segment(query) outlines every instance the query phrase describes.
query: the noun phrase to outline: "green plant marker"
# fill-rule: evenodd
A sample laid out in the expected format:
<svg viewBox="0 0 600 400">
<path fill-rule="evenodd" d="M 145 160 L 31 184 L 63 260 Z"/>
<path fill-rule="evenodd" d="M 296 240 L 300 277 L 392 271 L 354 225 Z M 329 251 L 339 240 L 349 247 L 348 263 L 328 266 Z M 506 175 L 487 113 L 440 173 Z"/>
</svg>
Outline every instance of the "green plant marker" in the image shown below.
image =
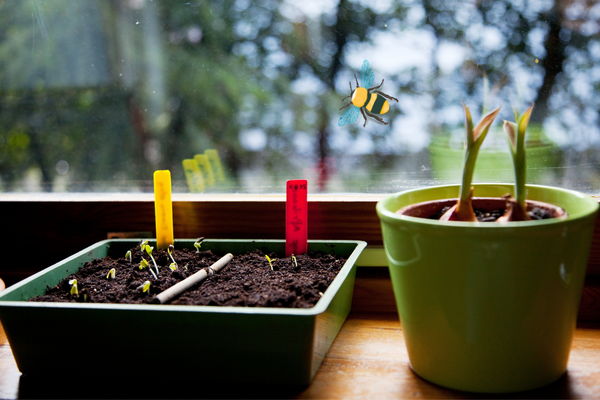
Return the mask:
<svg viewBox="0 0 600 400">
<path fill-rule="evenodd" d="M 480 148 L 487 134 L 492 123 L 499 112 L 501 106 L 484 116 L 474 129 L 469 108 L 463 102 L 467 140 L 465 144 L 465 152 L 463 168 L 463 173 L 458 202 L 440 218 L 440 221 L 468 221 L 473 222 L 477 221 L 473 209 L 471 200 L 472 196 L 472 182 L 475 165 Z"/>
<path fill-rule="evenodd" d="M 115 268 L 112 268 L 108 273 L 106 277 L 106 279 L 115 279 L 116 272 Z"/>
<path fill-rule="evenodd" d="M 214 174 L 215 181 L 222 183 L 225 181 L 225 177 L 224 172 L 218 150 L 214 149 L 207 149 L 204 153 L 208 159 Z"/>
<path fill-rule="evenodd" d="M 198 154 L 194 156 L 194 159 L 198 165 L 199 168 L 202 173 L 204 181 L 207 186 L 211 187 L 215 186 L 215 176 L 210 162 L 208 158 L 205 154 Z"/>
<path fill-rule="evenodd" d="M 272 264 L 270 257 L 267 255 L 265 255 L 266 258 L 270 266 L 271 270 L 274 270 Z"/>
<path fill-rule="evenodd" d="M 205 187 L 204 177 L 197 162 L 193 159 L 183 159 L 182 163 L 188 186 L 190 193 L 200 193 L 204 191 Z"/>
<path fill-rule="evenodd" d="M 525 201 L 526 197 L 525 185 L 526 181 L 526 160 L 525 137 L 527 128 L 534 106 L 532 103 L 529 108 L 520 115 L 516 109 L 514 109 L 515 118 L 515 122 L 508 121 L 504 121 L 503 125 L 513 162 L 515 177 L 515 193 L 516 201 L 511 205 L 509 199 L 509 211 L 506 216 L 500 222 L 509 221 L 525 220 L 529 219 L 526 209 Z"/>
</svg>

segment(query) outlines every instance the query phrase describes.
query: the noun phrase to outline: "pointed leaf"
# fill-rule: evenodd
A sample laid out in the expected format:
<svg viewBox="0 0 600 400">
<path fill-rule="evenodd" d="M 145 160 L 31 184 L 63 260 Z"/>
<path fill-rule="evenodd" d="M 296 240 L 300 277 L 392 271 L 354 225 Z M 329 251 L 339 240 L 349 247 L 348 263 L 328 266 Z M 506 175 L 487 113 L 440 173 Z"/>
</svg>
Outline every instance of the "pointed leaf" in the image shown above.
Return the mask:
<svg viewBox="0 0 600 400">
<path fill-rule="evenodd" d="M 492 123 L 500 111 L 501 107 L 498 108 L 485 115 L 474 129 L 473 132 L 473 136 L 474 142 L 484 138 Z"/>
<path fill-rule="evenodd" d="M 467 134 L 468 146 L 470 149 L 470 144 L 473 143 L 473 127 L 471 114 L 469 109 L 464 102 L 462 103 L 465 114 L 465 125 Z"/>
<path fill-rule="evenodd" d="M 518 130 L 520 135 L 524 135 L 531 117 L 531 116 L 533 109 L 534 104 L 530 104 L 532 105 L 524 112 L 523 112 L 519 118 L 518 123 Z"/>
<path fill-rule="evenodd" d="M 510 121 L 505 120 L 503 126 L 505 133 L 506 133 L 509 140 L 509 143 L 514 151 L 516 148 L 516 131 L 517 127 L 515 123 Z"/>
</svg>

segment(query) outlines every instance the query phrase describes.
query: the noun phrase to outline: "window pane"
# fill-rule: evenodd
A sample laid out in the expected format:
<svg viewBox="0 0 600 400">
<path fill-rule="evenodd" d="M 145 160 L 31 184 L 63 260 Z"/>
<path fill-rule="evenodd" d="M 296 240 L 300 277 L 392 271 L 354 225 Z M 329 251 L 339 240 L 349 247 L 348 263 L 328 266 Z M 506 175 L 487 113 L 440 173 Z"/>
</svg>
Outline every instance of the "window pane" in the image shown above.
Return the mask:
<svg viewBox="0 0 600 400">
<path fill-rule="evenodd" d="M 528 132 L 528 182 L 557 185 L 596 194 L 600 189 L 599 134 L 600 85 L 600 3 L 583 0 L 446 1 L 432 0 L 285 0 L 194 0 L 182 2 L 152 0 L 4 0 L 0 2 L 0 192 L 43 191 L 63 192 L 102 191 L 132 192 L 152 191 L 152 171 L 170 169 L 174 192 L 228 192 L 259 193 L 282 192 L 287 179 L 308 179 L 311 192 L 383 193 L 426 185 L 459 182 L 465 134 L 461 101 L 468 105 L 477 121 L 486 109 L 503 107 L 481 151 L 474 180 L 513 182 L 512 166 L 500 119 L 514 120 L 513 106 L 522 113 L 532 102 L 536 104 Z M 389 111 L 381 115 L 384 125 L 356 110 L 357 120 L 338 127 L 342 113 L 355 107 L 346 96 L 362 82 L 361 66 L 368 59 L 379 92 L 388 96 Z"/>
</svg>

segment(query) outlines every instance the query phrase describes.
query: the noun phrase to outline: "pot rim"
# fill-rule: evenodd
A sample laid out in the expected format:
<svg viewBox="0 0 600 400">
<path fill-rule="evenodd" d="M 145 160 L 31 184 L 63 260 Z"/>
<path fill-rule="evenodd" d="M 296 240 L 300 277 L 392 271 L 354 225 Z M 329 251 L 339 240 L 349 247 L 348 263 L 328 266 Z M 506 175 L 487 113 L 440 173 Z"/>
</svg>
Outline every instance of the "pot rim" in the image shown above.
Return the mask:
<svg viewBox="0 0 600 400">
<path fill-rule="evenodd" d="M 566 218 L 557 218 L 541 220 L 523 221 L 498 224 L 476 222 L 442 221 L 396 214 L 397 209 L 390 211 L 387 207 L 389 203 L 393 203 L 396 199 L 427 191 L 435 192 L 456 189 L 456 195 L 446 196 L 432 196 L 431 200 L 456 197 L 460 187 L 459 183 L 449 185 L 441 185 L 417 188 L 395 193 L 385 197 L 377 203 L 376 210 L 380 220 L 392 223 L 403 221 L 429 225 L 474 227 L 482 229 L 509 229 L 524 226 L 540 226 L 560 224 L 575 220 L 589 218 L 597 213 L 600 206 L 598 202 L 588 195 L 573 190 L 541 185 L 525 185 L 528 192 L 527 200 L 540 200 L 565 209 L 568 215 Z M 497 188 L 498 192 L 513 192 L 514 185 L 507 183 L 477 183 L 472 185 L 474 189 L 474 197 L 491 197 L 487 195 L 478 195 L 477 191 L 487 188 Z M 562 203 L 556 199 L 559 195 L 568 197 L 573 201 L 585 205 L 583 211 L 573 211 L 571 206 Z M 539 192 L 555 192 L 554 200 L 536 198 Z M 530 192 L 534 192 L 533 196 L 529 197 Z"/>
</svg>

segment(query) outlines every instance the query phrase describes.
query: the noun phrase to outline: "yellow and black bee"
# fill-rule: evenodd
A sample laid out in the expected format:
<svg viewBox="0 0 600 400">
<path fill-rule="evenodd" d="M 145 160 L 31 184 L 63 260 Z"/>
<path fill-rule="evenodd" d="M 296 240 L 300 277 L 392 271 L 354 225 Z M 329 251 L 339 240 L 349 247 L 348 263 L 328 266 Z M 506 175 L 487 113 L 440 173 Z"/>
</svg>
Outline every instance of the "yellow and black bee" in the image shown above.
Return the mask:
<svg viewBox="0 0 600 400">
<path fill-rule="evenodd" d="M 374 87 L 370 87 L 374 80 L 374 73 L 371 68 L 369 62 L 364 60 L 361 70 L 361 85 L 359 85 L 355 74 L 357 86 L 355 90 L 353 90 L 350 82 L 351 95 L 344 98 L 343 101 L 350 97 L 352 101 L 347 105 L 339 109 L 341 110 L 349 106 L 350 108 L 343 113 L 338 122 L 338 126 L 342 126 L 353 123 L 357 120 L 360 112 L 365 120 L 363 127 L 365 127 L 367 122 L 367 116 L 372 118 L 378 122 L 387 125 L 378 115 L 384 114 L 388 112 L 390 107 L 389 103 L 386 99 L 398 101 L 397 99 L 386 94 L 378 90 L 382 86 L 384 81 L 378 86 Z"/>
</svg>

